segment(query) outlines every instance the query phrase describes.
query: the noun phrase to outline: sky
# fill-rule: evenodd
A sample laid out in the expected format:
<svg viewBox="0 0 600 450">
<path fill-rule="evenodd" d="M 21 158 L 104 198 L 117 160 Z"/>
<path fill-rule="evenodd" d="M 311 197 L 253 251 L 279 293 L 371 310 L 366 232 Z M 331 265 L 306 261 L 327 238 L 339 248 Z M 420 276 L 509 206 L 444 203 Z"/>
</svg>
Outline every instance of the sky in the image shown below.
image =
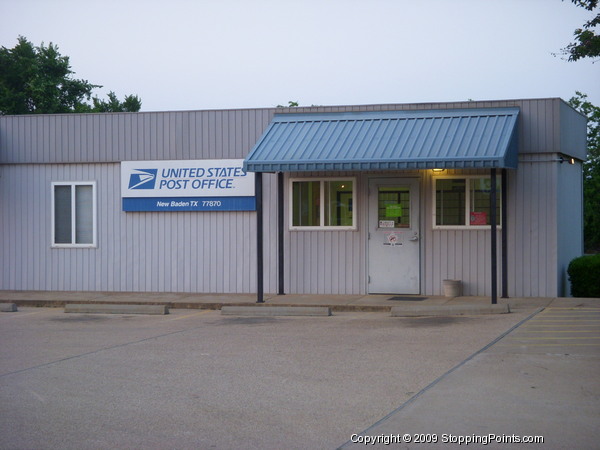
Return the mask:
<svg viewBox="0 0 600 450">
<path fill-rule="evenodd" d="M 120 98 L 133 93 L 142 99 L 142 111 L 164 111 L 271 107 L 296 100 L 301 106 L 395 103 L 417 103 L 557 97 L 567 100 L 580 90 L 596 105 L 600 105 L 600 61 L 584 60 L 569 63 L 561 56 L 552 56 L 572 41 L 574 31 L 593 15 L 565 0 L 166 0 L 0 0 L 0 47 L 13 48 L 20 34 L 36 45 L 54 43 L 62 55 L 69 56 L 75 78 L 105 86 L 93 92 L 102 98 L 111 90 Z"/>
</svg>

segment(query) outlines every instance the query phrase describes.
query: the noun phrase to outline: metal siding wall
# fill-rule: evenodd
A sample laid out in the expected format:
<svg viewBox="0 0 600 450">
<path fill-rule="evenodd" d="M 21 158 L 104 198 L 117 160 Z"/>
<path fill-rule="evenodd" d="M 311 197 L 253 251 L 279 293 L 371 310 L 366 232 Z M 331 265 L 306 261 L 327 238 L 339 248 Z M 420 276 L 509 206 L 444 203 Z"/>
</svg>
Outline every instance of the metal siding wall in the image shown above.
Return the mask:
<svg viewBox="0 0 600 450">
<path fill-rule="evenodd" d="M 533 297 L 557 295 L 556 264 L 557 259 L 556 242 L 557 229 L 556 218 L 557 184 L 556 175 L 556 162 L 537 162 L 527 163 L 526 160 L 555 159 L 557 155 L 522 155 L 517 172 L 509 178 L 509 205 L 513 205 L 509 210 L 509 295 Z"/>
<path fill-rule="evenodd" d="M 270 121 L 276 109 L 253 109 L 245 110 L 168 112 L 21 116 L 0 116 L 0 163 L 67 163 L 90 162 L 116 162 L 126 160 L 217 159 L 244 158 L 254 145 Z"/>
<path fill-rule="evenodd" d="M 510 296 L 555 296 L 557 283 L 555 267 L 557 258 L 556 243 L 556 182 L 555 175 L 556 163 L 520 163 L 518 171 L 508 171 L 508 276 Z M 461 279 L 463 283 L 463 294 L 473 296 L 491 296 L 490 272 L 491 268 L 490 243 L 490 231 L 476 230 L 433 230 L 433 176 L 427 172 L 424 242 L 425 276 L 423 293 L 429 295 L 442 295 L 442 280 L 447 279 Z M 498 276 L 501 276 L 501 244 L 502 230 L 498 231 Z M 489 175 L 489 171 L 449 171 L 448 175 L 475 174 Z M 533 155 L 538 160 L 540 155 Z"/>
<path fill-rule="evenodd" d="M 567 268 L 572 259 L 584 254 L 583 239 L 583 184 L 581 163 L 577 161 L 575 165 L 563 163 L 557 166 L 558 178 L 558 208 L 557 215 L 558 219 L 557 242 L 558 253 L 557 258 L 558 296 L 570 296 L 570 283 L 568 279 Z"/>
<path fill-rule="evenodd" d="M 560 132 L 558 125 L 564 102 L 557 98 L 549 99 L 417 104 L 403 104 L 228 110 L 170 112 L 47 115 L 35 116 L 0 116 L 0 163 L 42 163 L 115 162 L 123 160 L 209 158 L 244 157 L 253 146 L 268 124 L 274 113 L 329 112 L 388 110 L 412 110 L 517 106 L 521 108 L 519 145 L 529 153 L 561 151 Z"/>
<path fill-rule="evenodd" d="M 74 164 L 2 165 L 2 216 L 0 220 L 4 237 L 0 251 L 4 265 L 1 289 L 25 289 L 210 292 L 254 292 L 256 288 L 255 214 L 250 212 L 230 213 L 122 213 L 121 209 L 119 164 Z M 271 119 L 271 110 L 242 110 L 238 111 L 220 111 L 1 117 L 0 122 L 0 156 L 13 162 L 26 161 L 108 161 L 158 159 L 224 159 L 245 157 Z M 98 214 L 98 249 L 50 249 L 50 181 L 97 180 Z M 275 191 L 273 178 L 265 175 L 265 290 L 276 291 L 276 265 Z M 16 268 L 12 269 L 7 262 L 15 262 Z"/>
<path fill-rule="evenodd" d="M 291 231 L 289 235 L 289 256 L 286 261 L 289 278 L 287 292 L 303 294 L 354 294 L 362 292 L 360 279 L 365 276 L 360 270 L 360 263 L 365 257 L 361 244 L 362 240 L 359 231 Z"/>
<path fill-rule="evenodd" d="M 120 184 L 120 166 L 116 164 L 102 164 L 86 165 L 72 164 L 68 165 L 23 165 L 1 166 L 0 188 L 5 195 L 1 204 L 0 231 L 4 237 L 0 250 L 3 266 L 0 289 L 18 290 L 23 289 L 122 291 L 253 293 L 256 285 L 255 254 L 255 212 L 219 212 L 127 213 L 121 211 Z M 51 248 L 51 181 L 96 181 L 98 210 L 98 249 L 66 249 Z M 274 233 L 269 222 L 274 214 L 273 208 L 269 208 L 266 223 L 267 264 L 271 264 L 275 257 Z M 265 287 L 274 292 L 276 283 L 269 278 Z"/>
<path fill-rule="evenodd" d="M 556 163 L 542 163 L 520 164 L 517 171 L 509 171 L 508 252 L 509 296 L 557 296 L 556 266 L 557 262 L 556 231 Z M 359 237 L 353 241 L 350 237 L 353 232 L 304 232 L 289 232 L 290 277 L 288 292 L 309 293 L 335 293 L 358 294 L 365 293 L 366 256 L 364 236 L 366 227 L 365 214 L 360 213 Z M 422 199 L 422 292 L 427 295 L 442 295 L 442 279 L 456 278 L 464 281 L 464 295 L 487 296 L 491 294 L 490 271 L 490 232 L 471 230 L 433 230 L 433 188 L 430 170 L 423 173 L 425 180 L 421 191 Z M 522 117 L 520 127 L 520 151 L 523 159 L 544 159 L 543 152 L 557 147 L 560 99 L 545 100 L 419 105 L 399 105 L 404 109 L 432 109 L 441 108 L 522 106 Z M 346 277 L 335 279 L 333 269 L 345 259 Z M 359 211 L 365 211 L 367 200 L 365 187 L 359 189 Z M 446 174 L 478 174 L 488 175 L 489 171 L 450 171 Z M 407 171 L 389 175 L 394 176 L 409 176 Z M 346 111 L 350 109 L 340 107 L 325 110 Z M 366 106 L 353 109 L 362 111 L 374 109 Z M 331 271 L 331 284 L 324 281 Z M 370 175 L 366 173 L 359 178 L 363 181 Z M 349 264 L 350 259 L 361 264 Z M 498 277 L 501 270 L 499 258 Z M 501 230 L 498 234 L 500 246 Z M 392 109 L 385 106 L 379 109 Z M 325 174 L 310 174 L 316 176 Z"/>
<path fill-rule="evenodd" d="M 358 294 L 365 291 L 365 268 L 366 260 L 364 231 L 366 224 L 363 220 L 366 209 L 366 197 L 364 191 L 364 178 L 355 173 L 341 172 L 334 175 L 341 176 L 356 177 L 357 185 L 356 213 L 358 230 L 354 231 L 289 231 L 289 202 L 287 201 L 289 193 L 289 177 L 286 177 L 284 183 L 286 206 L 284 215 L 286 235 L 285 243 L 286 267 L 285 274 L 286 280 L 285 289 L 288 293 L 311 294 Z M 291 177 L 322 177 L 332 175 L 319 172 L 312 173 L 291 174 Z M 275 193 L 272 201 L 276 202 Z"/>
<path fill-rule="evenodd" d="M 490 264 L 491 234 L 489 230 L 453 230 L 433 229 L 434 194 L 434 179 L 439 177 L 433 176 L 431 171 L 424 171 L 424 203 L 422 223 L 424 223 L 422 240 L 424 264 L 423 283 L 423 294 L 430 295 L 443 295 L 442 285 L 443 279 L 460 279 L 463 283 L 463 295 L 472 296 L 491 295 L 490 272 L 491 268 Z M 489 171 L 463 171 L 449 170 L 442 176 L 461 175 L 489 175 Z"/>
<path fill-rule="evenodd" d="M 277 241 L 277 179 L 276 175 L 270 174 L 263 174 L 263 223 L 264 229 L 263 234 L 264 262 L 264 290 L 268 293 L 276 293 L 278 280 L 277 259 L 278 242 Z M 252 239 L 254 243 L 252 246 L 247 248 L 247 256 L 251 262 L 249 267 L 256 268 L 256 217 L 253 212 L 251 216 L 253 234 Z M 254 275 L 253 284 L 255 287 L 256 275 Z"/>
<path fill-rule="evenodd" d="M 559 106 L 561 102 L 560 99 L 546 99 L 542 100 L 530 100 L 522 101 L 521 108 L 521 112 L 522 122 L 520 123 L 522 132 L 522 141 L 519 148 L 519 153 L 537 153 L 556 152 L 560 151 L 559 129 L 558 124 L 560 119 Z"/>
<path fill-rule="evenodd" d="M 0 224 L 3 269 L 0 289 L 24 289 L 213 292 L 254 292 L 256 287 L 255 213 L 121 213 L 119 164 L 15 165 L 0 166 L 1 217 Z M 0 162 L 109 162 L 151 159 L 208 159 L 243 158 L 258 140 L 274 113 L 463 108 L 519 106 L 522 112 L 519 127 L 520 165 L 517 171 L 509 171 L 509 295 L 514 296 L 556 296 L 560 266 L 571 254 L 564 249 L 572 245 L 571 240 L 556 242 L 573 224 L 557 223 L 557 202 L 575 207 L 567 193 L 557 199 L 557 163 L 526 163 L 522 160 L 546 158 L 544 153 L 558 151 L 572 140 L 560 121 L 565 105 L 558 99 L 471 102 L 411 105 L 376 105 L 304 108 L 88 115 L 0 117 Z M 357 196 L 358 232 L 285 232 L 286 270 L 286 292 L 337 294 L 366 293 L 366 181 L 370 173 L 359 174 Z M 432 230 L 432 188 L 430 171 L 422 173 L 422 290 L 425 295 L 441 294 L 443 278 L 459 278 L 465 280 L 465 295 L 489 295 L 490 232 Z M 97 180 L 99 245 L 97 250 L 50 249 L 50 181 Z M 265 292 L 277 292 L 276 177 L 265 174 Z M 572 175 L 563 174 L 562 184 L 572 183 Z M 398 176 L 413 175 L 399 171 Z"/>
<path fill-rule="evenodd" d="M 567 104 L 561 101 L 560 108 L 560 126 L 561 152 L 579 159 L 583 161 L 587 159 L 587 122 L 586 117 L 576 111 Z"/>
<path fill-rule="evenodd" d="M 0 209 L 0 231 L 3 236 L 0 252 L 3 263 L 1 282 L 1 289 L 64 289 L 69 280 L 64 249 L 51 249 L 51 181 L 67 181 L 94 180 L 80 170 L 70 172 L 68 177 L 58 175 L 59 168 L 47 166 L 1 166 L 0 189 L 4 194 Z M 72 279 L 73 284 L 71 289 L 80 289 L 96 261 L 91 251 L 87 249 L 76 249 L 69 257 L 72 261 L 73 267 L 77 267 L 78 276 Z"/>
</svg>

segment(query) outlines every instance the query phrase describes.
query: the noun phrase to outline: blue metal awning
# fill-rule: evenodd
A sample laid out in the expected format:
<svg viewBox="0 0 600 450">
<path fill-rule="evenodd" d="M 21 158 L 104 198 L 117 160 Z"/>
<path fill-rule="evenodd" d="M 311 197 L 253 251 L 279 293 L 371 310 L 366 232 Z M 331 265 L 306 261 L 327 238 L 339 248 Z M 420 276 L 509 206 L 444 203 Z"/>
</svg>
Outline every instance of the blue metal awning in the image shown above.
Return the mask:
<svg viewBox="0 0 600 450">
<path fill-rule="evenodd" d="M 482 109 L 359 112 L 339 113 L 277 114 L 244 162 L 244 170 L 252 172 L 345 171 L 451 168 L 517 168 L 517 128 L 518 108 L 486 108 Z"/>
</svg>

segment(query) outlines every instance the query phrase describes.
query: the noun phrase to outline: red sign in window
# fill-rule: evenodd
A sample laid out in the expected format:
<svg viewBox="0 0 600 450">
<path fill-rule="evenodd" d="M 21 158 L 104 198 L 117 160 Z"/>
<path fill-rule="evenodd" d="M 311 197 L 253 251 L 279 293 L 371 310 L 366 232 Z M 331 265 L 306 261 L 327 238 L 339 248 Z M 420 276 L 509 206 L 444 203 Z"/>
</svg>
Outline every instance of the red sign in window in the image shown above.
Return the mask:
<svg viewBox="0 0 600 450">
<path fill-rule="evenodd" d="M 470 215 L 470 224 L 473 225 L 487 225 L 487 213 L 485 212 L 471 212 Z"/>
</svg>

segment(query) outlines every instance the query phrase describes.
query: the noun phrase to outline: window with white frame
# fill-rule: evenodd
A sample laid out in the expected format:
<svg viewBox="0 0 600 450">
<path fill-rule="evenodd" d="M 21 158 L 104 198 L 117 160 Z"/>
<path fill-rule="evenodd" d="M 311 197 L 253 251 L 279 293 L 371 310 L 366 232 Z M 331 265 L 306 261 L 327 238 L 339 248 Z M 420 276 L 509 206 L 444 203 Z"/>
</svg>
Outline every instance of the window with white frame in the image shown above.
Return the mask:
<svg viewBox="0 0 600 450">
<path fill-rule="evenodd" d="M 290 229 L 355 229 L 355 187 L 356 183 L 354 178 L 331 178 L 323 179 L 312 178 L 308 179 L 290 179 Z"/>
<path fill-rule="evenodd" d="M 463 177 L 440 177 L 434 179 L 434 214 L 435 218 L 434 223 L 435 228 L 452 227 L 467 227 L 478 228 L 492 225 L 490 221 L 491 213 L 491 178 L 483 176 L 465 176 Z M 499 226 L 501 219 L 501 178 L 497 176 L 496 209 L 496 221 Z"/>
<path fill-rule="evenodd" d="M 52 182 L 52 247 L 96 247 L 96 182 Z"/>
</svg>

